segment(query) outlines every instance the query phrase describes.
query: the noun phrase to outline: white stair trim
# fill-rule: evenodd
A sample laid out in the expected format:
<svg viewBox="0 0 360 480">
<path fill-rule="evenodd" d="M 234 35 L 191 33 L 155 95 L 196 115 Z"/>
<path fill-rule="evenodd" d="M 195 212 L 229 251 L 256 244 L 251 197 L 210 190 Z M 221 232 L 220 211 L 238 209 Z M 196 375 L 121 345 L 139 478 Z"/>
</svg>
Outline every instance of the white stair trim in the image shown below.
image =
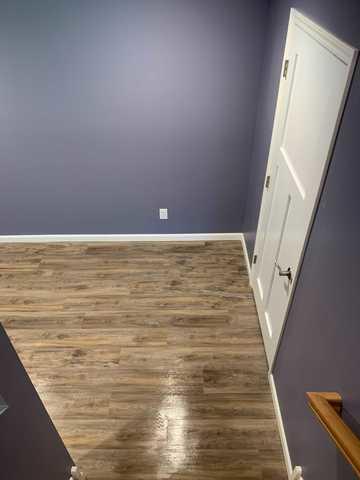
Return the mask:
<svg viewBox="0 0 360 480">
<path fill-rule="evenodd" d="M 276 418 L 279 433 L 283 451 L 286 468 L 289 480 L 293 479 L 293 468 L 290 455 L 286 437 L 284 426 L 282 418 L 280 406 L 277 394 L 276 387 L 273 376 L 270 372 L 269 377 L 269 381 L 272 397 Z"/>
</svg>

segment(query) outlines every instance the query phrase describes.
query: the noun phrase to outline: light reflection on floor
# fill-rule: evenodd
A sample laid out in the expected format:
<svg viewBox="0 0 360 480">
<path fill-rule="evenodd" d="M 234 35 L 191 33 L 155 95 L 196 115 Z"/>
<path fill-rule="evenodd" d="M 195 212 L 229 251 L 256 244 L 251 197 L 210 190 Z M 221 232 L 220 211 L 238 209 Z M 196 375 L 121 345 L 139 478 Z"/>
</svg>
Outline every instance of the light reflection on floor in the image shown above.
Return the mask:
<svg viewBox="0 0 360 480">
<path fill-rule="evenodd" d="M 198 442 L 196 440 L 191 442 L 191 452 L 189 450 L 188 444 L 186 440 L 188 423 L 188 410 L 187 397 L 181 395 L 172 394 L 164 396 L 160 405 L 157 418 L 166 419 L 167 423 L 167 441 L 161 454 L 162 462 L 159 462 L 157 476 L 163 478 L 167 473 L 170 476 L 181 471 L 186 468 L 187 461 L 192 451 L 192 456 Z M 170 374 L 167 379 L 170 384 L 173 381 Z M 169 424 L 171 424 L 171 432 L 169 432 Z"/>
</svg>

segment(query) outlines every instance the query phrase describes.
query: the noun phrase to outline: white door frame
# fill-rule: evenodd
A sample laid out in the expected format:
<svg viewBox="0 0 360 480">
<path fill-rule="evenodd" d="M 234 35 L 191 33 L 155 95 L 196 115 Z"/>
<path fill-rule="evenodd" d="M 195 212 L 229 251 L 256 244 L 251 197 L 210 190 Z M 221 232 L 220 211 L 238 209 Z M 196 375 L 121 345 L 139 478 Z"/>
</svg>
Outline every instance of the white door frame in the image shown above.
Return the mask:
<svg viewBox="0 0 360 480">
<path fill-rule="evenodd" d="M 323 173 L 321 180 L 318 186 L 317 196 L 314 204 L 311 219 L 307 231 L 306 238 L 304 242 L 299 264 L 296 274 L 293 279 L 293 287 L 290 295 L 280 336 L 276 348 L 276 352 L 273 360 L 269 367 L 269 371 L 272 372 L 288 315 L 289 309 L 292 303 L 293 298 L 306 247 L 313 224 L 319 201 L 334 149 L 336 139 L 340 126 L 341 120 L 358 56 L 358 50 L 343 42 L 295 9 L 291 8 L 287 37 L 284 54 L 281 73 L 271 141 L 264 184 L 264 193 L 266 189 L 266 180 L 270 173 L 275 153 L 276 155 L 277 138 L 279 128 L 275 128 L 281 125 L 281 117 L 283 114 L 283 104 L 286 100 L 289 86 L 287 82 L 282 81 L 287 58 L 289 58 L 289 51 L 291 47 L 291 33 L 295 26 L 299 25 L 335 56 L 347 66 L 347 82 L 339 111 Z M 264 202 L 264 195 L 263 197 L 259 217 L 253 258 L 263 248 L 261 234 L 261 225 L 266 223 L 269 214 L 268 207 L 269 202 Z M 253 262 L 251 268 L 251 284 L 253 289 L 256 281 L 255 267 Z"/>
</svg>

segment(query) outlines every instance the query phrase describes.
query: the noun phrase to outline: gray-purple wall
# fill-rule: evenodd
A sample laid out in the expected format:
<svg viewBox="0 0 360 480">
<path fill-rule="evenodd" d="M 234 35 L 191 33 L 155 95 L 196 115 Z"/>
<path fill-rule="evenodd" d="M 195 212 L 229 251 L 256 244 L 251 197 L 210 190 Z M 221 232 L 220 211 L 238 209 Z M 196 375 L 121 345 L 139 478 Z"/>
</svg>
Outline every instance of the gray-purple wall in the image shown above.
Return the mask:
<svg viewBox="0 0 360 480">
<path fill-rule="evenodd" d="M 276 362 L 274 375 L 293 465 L 301 465 L 305 468 L 304 480 L 345 480 L 357 478 L 306 405 L 305 391 L 337 391 L 343 396 L 345 409 L 344 417 L 360 436 L 360 281 L 358 272 L 360 265 L 360 189 L 359 185 L 360 171 L 360 70 L 358 65 L 325 187 L 308 246 L 295 295 Z M 356 0 L 331 1 L 327 0 L 274 0 L 271 4 L 269 33 L 267 41 L 267 52 L 261 94 L 261 107 L 258 114 L 252 169 L 252 178 L 245 218 L 248 247 L 252 251 L 266 165 L 290 6 L 295 7 L 355 47 L 360 47 L 360 2 Z"/>
<path fill-rule="evenodd" d="M 69 480 L 71 468 L 74 464 L 59 435 L 41 401 L 4 329 L 0 323 L 0 394 L 8 406 L 7 410 L 0 415 L 0 454 L 1 478 L 8 480 Z"/>
<path fill-rule="evenodd" d="M 0 7 L 0 234 L 216 232 L 241 231 L 247 192 L 249 167 L 268 4 L 267 0 L 96 0 L 0 0 Z M 169 221 L 161 222 L 158 218 L 158 207 L 169 207 Z"/>
</svg>

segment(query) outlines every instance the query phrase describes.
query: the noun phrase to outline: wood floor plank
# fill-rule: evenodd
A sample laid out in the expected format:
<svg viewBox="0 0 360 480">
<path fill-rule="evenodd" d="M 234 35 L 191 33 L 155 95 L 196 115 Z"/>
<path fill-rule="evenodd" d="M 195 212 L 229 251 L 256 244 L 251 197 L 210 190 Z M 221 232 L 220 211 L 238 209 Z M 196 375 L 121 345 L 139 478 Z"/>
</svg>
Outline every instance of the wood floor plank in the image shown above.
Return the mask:
<svg viewBox="0 0 360 480">
<path fill-rule="evenodd" d="M 267 377 L 267 366 L 254 303 L 248 281 L 241 243 L 236 241 L 212 242 L 1 244 L 0 249 L 0 312 L 1 320 L 51 417 L 75 461 L 83 467 L 90 480 L 284 480 L 286 475 Z"/>
</svg>

